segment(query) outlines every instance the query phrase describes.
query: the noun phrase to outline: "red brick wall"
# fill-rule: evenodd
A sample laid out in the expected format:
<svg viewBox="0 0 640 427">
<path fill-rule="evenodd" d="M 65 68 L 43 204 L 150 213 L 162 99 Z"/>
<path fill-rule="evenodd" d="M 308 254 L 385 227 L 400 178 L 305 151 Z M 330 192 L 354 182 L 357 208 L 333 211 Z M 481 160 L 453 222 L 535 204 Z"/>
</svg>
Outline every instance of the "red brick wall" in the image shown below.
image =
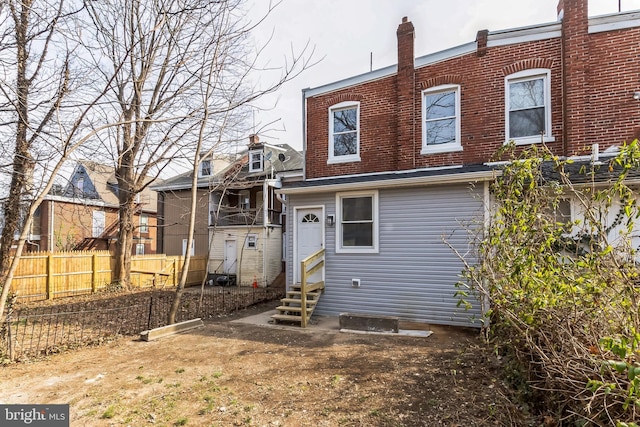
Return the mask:
<svg viewBox="0 0 640 427">
<path fill-rule="evenodd" d="M 409 71 L 405 45 L 410 36 L 413 43 L 413 29 L 402 23 L 398 29 L 399 75 L 384 78 L 307 99 L 307 132 L 306 177 L 311 178 L 443 166 L 477 164 L 492 160 L 505 141 L 505 76 L 516 72 L 534 68 L 546 68 L 551 70 L 552 142 L 547 145 L 559 155 L 588 154 L 593 143 L 599 143 L 600 150 L 640 136 L 640 103 L 632 98 L 633 91 L 640 91 L 640 28 L 634 28 L 587 35 L 586 0 L 564 0 L 563 37 L 484 49 L 479 54 L 473 53 Z M 461 88 L 461 152 L 422 155 L 421 90 L 442 84 L 459 84 Z M 360 101 L 360 162 L 328 164 L 328 107 L 343 101 Z M 563 79 L 563 51 L 566 74 Z"/>
</svg>

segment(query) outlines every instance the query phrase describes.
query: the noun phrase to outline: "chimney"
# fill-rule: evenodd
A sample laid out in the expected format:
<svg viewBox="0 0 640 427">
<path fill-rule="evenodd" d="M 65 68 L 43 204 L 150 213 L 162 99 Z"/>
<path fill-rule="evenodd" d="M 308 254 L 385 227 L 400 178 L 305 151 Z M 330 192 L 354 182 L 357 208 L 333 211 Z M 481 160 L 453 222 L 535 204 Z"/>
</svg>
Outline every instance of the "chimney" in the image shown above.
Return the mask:
<svg viewBox="0 0 640 427">
<path fill-rule="evenodd" d="M 557 19 L 558 21 L 562 21 L 564 13 L 564 0 L 559 0 L 557 7 Z"/>
<path fill-rule="evenodd" d="M 414 27 L 407 17 L 403 17 L 401 23 L 398 27 L 397 32 L 398 66 L 396 83 L 397 103 L 397 140 L 398 146 L 396 162 L 397 168 L 399 170 L 411 169 L 415 167 L 415 143 L 414 126 L 410 124 L 415 120 L 415 81 L 414 58 L 414 40 L 415 36 Z"/>
<path fill-rule="evenodd" d="M 259 143 L 259 136 L 256 134 L 251 134 L 249 137 L 249 145 L 251 146 L 255 145 Z"/>
<path fill-rule="evenodd" d="M 398 51 L 398 72 L 404 69 L 410 69 L 413 73 L 414 63 L 414 40 L 415 36 L 414 27 L 407 17 L 403 17 L 402 22 L 397 29 Z"/>
<path fill-rule="evenodd" d="M 564 155 L 586 155 L 590 144 L 587 144 L 586 133 L 588 126 L 586 114 L 589 102 L 587 89 L 587 70 L 589 62 L 588 21 L 588 0 L 560 0 L 559 8 L 562 7 L 562 32 L 563 90 L 563 135 Z"/>
<path fill-rule="evenodd" d="M 477 46 L 477 50 L 476 53 L 478 57 L 481 57 L 486 55 L 487 49 L 488 35 L 489 31 L 485 29 L 486 30 L 481 30 L 477 32 L 476 41 Z"/>
</svg>

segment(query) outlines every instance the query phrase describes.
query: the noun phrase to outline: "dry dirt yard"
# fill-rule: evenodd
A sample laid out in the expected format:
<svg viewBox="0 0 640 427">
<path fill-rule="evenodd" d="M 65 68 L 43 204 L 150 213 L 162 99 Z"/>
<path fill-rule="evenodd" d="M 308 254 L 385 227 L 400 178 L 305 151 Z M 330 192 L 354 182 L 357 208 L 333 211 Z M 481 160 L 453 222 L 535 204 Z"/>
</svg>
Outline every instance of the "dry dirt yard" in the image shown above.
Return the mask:
<svg viewBox="0 0 640 427">
<path fill-rule="evenodd" d="M 233 323 L 231 317 L 205 323 L 205 327 L 152 342 L 143 342 L 129 336 L 103 345 L 55 355 L 36 362 L 11 365 L 0 368 L 0 403 L 69 403 L 72 426 L 324 426 L 488 426 L 521 424 L 507 404 L 505 387 L 498 378 L 495 359 L 478 338 L 477 331 L 433 326 L 431 337 L 367 335 L 313 330 L 288 329 Z M 272 303 L 241 312 L 236 317 L 270 309 Z"/>
</svg>

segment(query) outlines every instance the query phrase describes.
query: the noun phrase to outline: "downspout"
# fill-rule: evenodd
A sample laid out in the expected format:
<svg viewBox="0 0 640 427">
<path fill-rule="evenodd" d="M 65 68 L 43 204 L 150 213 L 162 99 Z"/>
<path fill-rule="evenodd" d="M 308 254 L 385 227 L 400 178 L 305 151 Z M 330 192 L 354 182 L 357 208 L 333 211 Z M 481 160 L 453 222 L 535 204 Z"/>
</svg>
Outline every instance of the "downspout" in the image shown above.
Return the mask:
<svg viewBox="0 0 640 427">
<path fill-rule="evenodd" d="M 302 164 L 303 172 L 303 180 L 306 180 L 306 157 L 307 145 L 306 122 L 306 92 L 311 88 L 302 89 L 302 130 L 303 136 L 302 134 L 303 148 L 303 166 Z"/>
<path fill-rule="evenodd" d="M 54 214 L 55 208 L 55 204 L 54 200 L 50 200 L 50 219 L 49 240 L 49 252 L 54 252 L 54 220 L 55 216 Z"/>
<path fill-rule="evenodd" d="M 267 240 L 269 229 L 269 209 L 268 202 L 269 198 L 268 192 L 270 188 L 267 184 L 267 180 L 264 180 L 263 185 L 263 240 L 263 282 L 267 287 L 267 261 L 268 257 L 267 244 Z"/>
</svg>

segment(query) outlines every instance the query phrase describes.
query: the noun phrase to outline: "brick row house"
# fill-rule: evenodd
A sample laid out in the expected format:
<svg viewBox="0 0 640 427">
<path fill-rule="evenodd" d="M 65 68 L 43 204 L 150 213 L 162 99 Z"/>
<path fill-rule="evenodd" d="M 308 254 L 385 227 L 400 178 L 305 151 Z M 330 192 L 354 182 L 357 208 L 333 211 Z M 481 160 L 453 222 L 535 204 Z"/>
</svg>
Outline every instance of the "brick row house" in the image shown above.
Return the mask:
<svg viewBox="0 0 640 427">
<path fill-rule="evenodd" d="M 86 160 L 77 162 L 66 186 L 46 196 L 39 208 L 34 219 L 33 229 L 27 244 L 28 250 L 55 251 L 82 250 L 105 250 L 114 251 L 119 228 L 118 199 L 118 187 L 113 167 Z M 157 206 L 156 193 L 147 188 L 138 195 L 136 201 L 134 240 L 132 253 L 138 255 L 155 254 L 157 242 L 156 212 Z"/>
<path fill-rule="evenodd" d="M 615 151 L 615 147 L 639 136 L 640 118 L 640 12 L 627 12 L 589 18 L 586 0 L 560 0 L 556 22 L 498 31 L 478 31 L 476 41 L 431 54 L 414 57 L 415 26 L 404 17 L 397 30 L 398 64 L 304 91 L 304 179 L 284 185 L 280 192 L 286 196 L 287 206 L 287 284 L 300 282 L 300 261 L 320 248 L 326 249 L 323 277 L 326 289 L 314 312 L 325 315 L 353 312 L 392 316 L 437 324 L 469 325 L 471 316 L 480 314 L 477 307 L 469 313 L 457 308 L 454 287 L 464 266 L 442 237 L 460 253 L 469 252 L 469 237 L 464 225 L 482 219 L 489 204 L 489 184 L 497 172 L 491 158 L 509 141 L 524 147 L 544 142 L 556 155 L 585 159 Z"/>
<path fill-rule="evenodd" d="M 303 155 L 286 144 L 271 144 L 261 141 L 257 135 L 252 135 L 248 146 L 237 156 L 201 159 L 197 183 L 197 204 L 194 237 L 190 247 L 192 255 L 208 257 L 208 271 L 210 279 L 225 284 L 266 286 L 272 284 L 283 271 L 283 238 L 286 234 L 282 221 L 285 215 L 281 198 L 276 195 L 275 190 L 280 184 L 279 176 L 301 176 Z M 159 229 L 160 249 L 168 255 L 184 255 L 188 247 L 187 238 L 191 203 L 192 171 L 165 180 L 162 184 L 152 187 L 158 194 L 160 222 Z"/>
</svg>

